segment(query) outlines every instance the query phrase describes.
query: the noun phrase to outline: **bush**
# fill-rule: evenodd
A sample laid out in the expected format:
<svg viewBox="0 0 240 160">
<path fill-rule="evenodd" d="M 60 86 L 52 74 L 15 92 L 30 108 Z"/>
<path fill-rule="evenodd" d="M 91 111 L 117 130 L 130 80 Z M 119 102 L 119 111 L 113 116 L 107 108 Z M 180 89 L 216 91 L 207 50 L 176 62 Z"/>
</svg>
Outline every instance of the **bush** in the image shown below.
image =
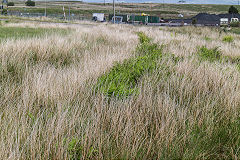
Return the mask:
<svg viewBox="0 0 240 160">
<path fill-rule="evenodd" d="M 215 61 L 220 60 L 222 55 L 221 54 L 221 53 L 218 48 L 218 47 L 210 49 L 207 48 L 203 46 L 203 47 L 200 48 L 198 52 L 199 57 L 200 55 L 201 60 L 207 60 L 211 62 Z"/>
<path fill-rule="evenodd" d="M 81 142 L 80 140 L 76 138 L 71 138 L 73 139 L 69 142 L 68 147 L 68 153 L 70 157 L 70 160 L 79 160 L 83 158 L 84 149 L 82 145 L 81 146 Z M 97 159 L 95 158 L 98 154 L 98 150 L 96 149 L 92 146 L 91 145 L 88 151 L 86 156 L 88 160 L 89 159 Z"/>
<path fill-rule="evenodd" d="M 238 22 L 231 22 L 230 25 L 232 27 L 239 27 L 240 25 L 240 23 Z"/>
<path fill-rule="evenodd" d="M 212 39 L 206 36 L 204 38 L 205 41 L 211 41 Z"/>
<path fill-rule="evenodd" d="M 236 7 L 232 6 L 229 8 L 229 14 L 238 14 L 238 9 Z"/>
<path fill-rule="evenodd" d="M 195 25 L 197 24 L 197 19 L 195 18 L 193 19 L 192 20 L 192 24 Z"/>
<path fill-rule="evenodd" d="M 15 5 L 14 2 L 9 2 L 8 1 L 7 6 L 14 6 Z"/>
<path fill-rule="evenodd" d="M 138 35 L 140 43 L 141 44 L 146 43 L 150 43 L 151 39 L 152 38 L 150 38 L 143 33 L 144 32 L 139 32 Z"/>
<path fill-rule="evenodd" d="M 221 41 L 226 42 L 230 43 L 234 41 L 234 38 L 230 35 L 223 37 L 223 40 Z"/>
<path fill-rule="evenodd" d="M 7 9 L 3 9 L 2 12 L 3 15 L 7 15 Z"/>
<path fill-rule="evenodd" d="M 26 5 L 27 6 L 35 6 L 35 2 L 31 0 L 29 0 L 25 3 Z"/>
</svg>

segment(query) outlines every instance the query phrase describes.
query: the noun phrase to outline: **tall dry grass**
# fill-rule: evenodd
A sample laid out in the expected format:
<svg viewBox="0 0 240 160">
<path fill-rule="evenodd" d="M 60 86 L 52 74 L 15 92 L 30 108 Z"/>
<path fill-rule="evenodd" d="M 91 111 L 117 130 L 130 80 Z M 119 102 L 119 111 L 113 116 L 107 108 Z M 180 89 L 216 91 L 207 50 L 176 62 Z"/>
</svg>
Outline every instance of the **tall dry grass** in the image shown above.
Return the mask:
<svg viewBox="0 0 240 160">
<path fill-rule="evenodd" d="M 240 78 L 236 64 L 221 62 L 200 61 L 196 53 L 197 47 L 204 46 L 211 48 L 219 46 L 223 55 L 237 57 L 239 49 L 238 35 L 232 35 L 235 40 L 232 44 L 221 41 L 225 34 L 213 29 L 205 28 L 169 28 L 120 26 L 108 25 L 100 25 L 96 27 L 80 26 L 68 27 L 73 31 L 68 35 L 64 36 L 56 35 L 47 35 L 43 37 L 20 40 L 10 40 L 0 44 L 1 69 L 0 116 L 0 159 L 68 159 L 72 158 L 91 159 L 215 159 L 239 159 L 239 136 L 240 130 L 239 126 Z M 138 83 L 139 95 L 121 99 L 107 98 L 99 92 L 93 91 L 98 77 L 109 70 L 116 61 L 120 62 L 131 57 L 138 43 L 137 31 L 142 31 L 152 38 L 156 43 L 165 45 L 163 58 L 159 62 L 159 67 L 152 73 L 144 75 Z M 171 53 L 182 58 L 176 62 L 165 53 Z M 212 40 L 206 40 L 207 36 Z"/>
</svg>

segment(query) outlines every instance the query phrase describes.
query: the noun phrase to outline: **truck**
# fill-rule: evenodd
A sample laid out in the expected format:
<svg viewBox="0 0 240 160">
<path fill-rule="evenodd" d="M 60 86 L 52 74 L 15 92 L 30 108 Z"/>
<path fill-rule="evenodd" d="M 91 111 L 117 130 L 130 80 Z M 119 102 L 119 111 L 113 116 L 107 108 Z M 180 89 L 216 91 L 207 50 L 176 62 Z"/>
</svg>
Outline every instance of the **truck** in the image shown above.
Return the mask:
<svg viewBox="0 0 240 160">
<path fill-rule="evenodd" d="M 148 16 L 133 15 L 131 15 L 130 18 L 130 22 L 137 24 L 147 24 L 148 22 Z"/>
</svg>

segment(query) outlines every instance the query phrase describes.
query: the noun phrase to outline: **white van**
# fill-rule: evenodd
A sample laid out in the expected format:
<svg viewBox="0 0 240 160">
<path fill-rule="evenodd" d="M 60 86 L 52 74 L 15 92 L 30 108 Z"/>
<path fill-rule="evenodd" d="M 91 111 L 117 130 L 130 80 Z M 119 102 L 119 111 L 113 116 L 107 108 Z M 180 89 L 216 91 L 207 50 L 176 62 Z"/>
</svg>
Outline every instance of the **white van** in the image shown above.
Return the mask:
<svg viewBox="0 0 240 160">
<path fill-rule="evenodd" d="M 92 18 L 92 20 L 102 22 L 106 21 L 105 20 L 104 13 L 93 13 Z"/>
<path fill-rule="evenodd" d="M 229 18 L 221 18 L 220 21 L 220 26 L 227 26 L 229 24 L 228 19 Z"/>
<path fill-rule="evenodd" d="M 239 22 L 239 19 L 237 18 L 231 18 L 231 23 L 234 22 Z"/>
</svg>

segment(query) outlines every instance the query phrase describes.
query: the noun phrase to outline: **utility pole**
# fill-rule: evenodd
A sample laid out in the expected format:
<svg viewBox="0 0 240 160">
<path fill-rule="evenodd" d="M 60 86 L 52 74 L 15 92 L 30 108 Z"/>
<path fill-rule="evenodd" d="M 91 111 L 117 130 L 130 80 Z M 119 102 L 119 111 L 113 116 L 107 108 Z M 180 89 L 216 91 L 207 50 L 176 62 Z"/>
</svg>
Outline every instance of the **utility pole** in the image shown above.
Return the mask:
<svg viewBox="0 0 240 160">
<path fill-rule="evenodd" d="M 63 15 L 65 21 L 66 19 L 66 15 L 64 5 L 63 7 Z"/>
<path fill-rule="evenodd" d="M 4 14 L 4 2 L 6 4 L 7 8 L 7 14 L 8 12 L 8 0 L 2 0 L 2 4 L 1 8 L 2 10 L 2 14 Z"/>
<path fill-rule="evenodd" d="M 1 9 L 2 9 L 1 13 L 3 16 L 3 0 L 2 0 L 2 4 Z"/>
<path fill-rule="evenodd" d="M 6 1 L 7 5 L 6 3 L 7 7 L 7 16 L 8 14 L 8 0 Z"/>
<path fill-rule="evenodd" d="M 45 1 L 45 15 L 44 13 L 45 17 L 47 17 L 47 4 L 46 0 Z"/>
<path fill-rule="evenodd" d="M 70 1 L 69 4 L 69 22 L 70 20 L 70 12 L 71 14 L 70 9 Z"/>
<path fill-rule="evenodd" d="M 113 7 L 114 17 L 113 21 L 115 25 L 115 0 L 113 0 Z"/>
</svg>

